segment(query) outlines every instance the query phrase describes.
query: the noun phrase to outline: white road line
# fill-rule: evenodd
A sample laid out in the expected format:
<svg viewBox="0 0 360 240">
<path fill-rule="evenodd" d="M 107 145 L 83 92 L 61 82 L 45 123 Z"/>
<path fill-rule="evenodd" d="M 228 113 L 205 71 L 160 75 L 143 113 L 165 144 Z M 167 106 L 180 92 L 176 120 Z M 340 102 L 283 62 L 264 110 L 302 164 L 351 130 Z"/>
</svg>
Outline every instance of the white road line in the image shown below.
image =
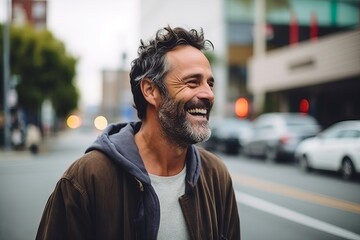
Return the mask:
<svg viewBox="0 0 360 240">
<path fill-rule="evenodd" d="M 297 212 L 272 203 L 264 200 L 245 193 L 239 191 L 235 191 L 236 198 L 238 203 L 241 203 L 246 205 L 269 213 L 289 220 L 312 228 L 335 235 L 346 239 L 355 240 L 360 240 L 360 235 L 342 228 L 336 226 L 316 219 Z"/>
</svg>

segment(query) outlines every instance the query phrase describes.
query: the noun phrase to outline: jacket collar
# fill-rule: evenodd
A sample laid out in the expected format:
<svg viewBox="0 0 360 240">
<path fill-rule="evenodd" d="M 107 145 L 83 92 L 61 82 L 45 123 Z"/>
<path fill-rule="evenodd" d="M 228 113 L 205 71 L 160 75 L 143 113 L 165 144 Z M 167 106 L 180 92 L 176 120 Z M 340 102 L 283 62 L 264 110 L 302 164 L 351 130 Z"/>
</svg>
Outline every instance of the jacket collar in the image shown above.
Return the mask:
<svg viewBox="0 0 360 240">
<path fill-rule="evenodd" d="M 85 151 L 98 150 L 103 152 L 111 158 L 118 165 L 126 171 L 145 184 L 151 185 L 150 179 L 141 158 L 137 147 L 135 143 L 134 136 L 141 126 L 141 122 L 132 122 L 128 123 L 121 123 L 109 125 L 93 144 Z M 187 152 L 186 157 L 187 172 L 186 177 L 186 193 L 195 186 L 199 178 L 201 165 L 200 156 L 198 151 L 195 145 L 190 145 Z"/>
</svg>

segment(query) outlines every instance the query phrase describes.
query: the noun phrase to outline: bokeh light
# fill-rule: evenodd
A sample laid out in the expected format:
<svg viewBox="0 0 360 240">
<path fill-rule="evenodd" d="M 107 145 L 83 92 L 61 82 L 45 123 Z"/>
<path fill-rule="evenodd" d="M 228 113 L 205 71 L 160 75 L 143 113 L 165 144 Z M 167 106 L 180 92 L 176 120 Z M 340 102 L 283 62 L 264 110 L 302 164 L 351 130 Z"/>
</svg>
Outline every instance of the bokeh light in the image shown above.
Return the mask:
<svg viewBox="0 0 360 240">
<path fill-rule="evenodd" d="M 247 117 L 249 113 L 249 104 L 247 99 L 242 97 L 240 99 L 239 97 L 235 103 L 235 113 L 238 117 L 243 118 Z"/>
<path fill-rule="evenodd" d="M 82 122 L 80 117 L 76 115 L 70 115 L 67 119 L 67 121 L 66 122 L 68 127 L 74 129 L 80 127 Z"/>
<path fill-rule="evenodd" d="M 103 116 L 97 116 L 94 121 L 95 128 L 99 130 L 103 130 L 107 127 L 108 123 L 107 119 Z"/>
<path fill-rule="evenodd" d="M 300 108 L 300 112 L 303 113 L 308 113 L 309 111 L 309 107 L 310 105 L 308 100 L 306 99 L 302 99 L 300 102 L 300 106 L 299 106 Z"/>
</svg>

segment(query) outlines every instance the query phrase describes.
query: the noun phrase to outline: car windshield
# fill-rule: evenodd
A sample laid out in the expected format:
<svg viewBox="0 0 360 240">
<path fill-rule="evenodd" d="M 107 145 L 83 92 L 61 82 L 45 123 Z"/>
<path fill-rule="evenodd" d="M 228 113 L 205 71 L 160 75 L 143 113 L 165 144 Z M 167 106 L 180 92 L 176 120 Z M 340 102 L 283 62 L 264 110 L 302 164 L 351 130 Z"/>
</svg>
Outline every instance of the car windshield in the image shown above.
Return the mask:
<svg viewBox="0 0 360 240">
<path fill-rule="evenodd" d="M 353 123 L 347 122 L 341 122 L 331 126 L 322 132 L 321 135 L 324 138 L 329 138 L 348 137 L 357 137 L 360 131 L 360 127 L 358 131 Z"/>
<path fill-rule="evenodd" d="M 289 116 L 285 118 L 286 124 L 288 128 L 294 131 L 299 132 L 306 130 L 309 131 L 314 131 L 314 132 L 318 131 L 319 127 L 314 119 L 310 117 L 304 116 Z"/>
</svg>

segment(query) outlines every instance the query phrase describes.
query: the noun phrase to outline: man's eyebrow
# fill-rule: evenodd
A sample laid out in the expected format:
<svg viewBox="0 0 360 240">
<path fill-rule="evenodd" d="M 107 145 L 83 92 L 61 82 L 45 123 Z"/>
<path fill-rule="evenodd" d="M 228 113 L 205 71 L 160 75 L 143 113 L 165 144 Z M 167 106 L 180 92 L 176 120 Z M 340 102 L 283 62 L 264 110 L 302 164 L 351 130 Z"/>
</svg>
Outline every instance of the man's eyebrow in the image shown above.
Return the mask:
<svg viewBox="0 0 360 240">
<path fill-rule="evenodd" d="M 200 74 L 195 73 L 194 75 L 194 73 L 190 73 L 190 74 L 183 76 L 183 79 L 195 78 L 199 78 L 203 76 Z"/>
</svg>

